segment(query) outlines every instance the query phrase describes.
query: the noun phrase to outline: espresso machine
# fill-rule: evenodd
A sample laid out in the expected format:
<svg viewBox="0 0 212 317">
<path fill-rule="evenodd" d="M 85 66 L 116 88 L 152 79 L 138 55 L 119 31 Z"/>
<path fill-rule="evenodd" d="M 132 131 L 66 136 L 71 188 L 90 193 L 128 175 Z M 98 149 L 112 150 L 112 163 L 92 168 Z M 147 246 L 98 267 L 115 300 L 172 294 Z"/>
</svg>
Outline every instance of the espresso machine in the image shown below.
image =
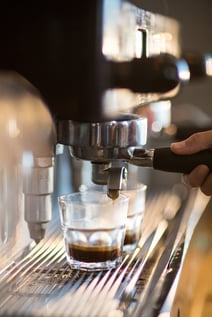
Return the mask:
<svg viewBox="0 0 212 317">
<path fill-rule="evenodd" d="M 94 1 L 85 5 L 82 11 L 80 4 L 75 3 L 67 12 L 63 7 L 59 8 L 56 4 L 44 5 L 42 9 L 25 5 L 12 9 L 6 6 L 2 18 L 4 29 L 3 39 L 7 40 L 1 51 L 1 68 L 15 71 L 23 76 L 39 90 L 51 113 L 56 126 L 57 139 L 52 147 L 56 144 L 69 146 L 72 157 L 82 160 L 90 161 L 92 165 L 92 181 L 96 184 L 107 185 L 109 195 L 117 197 L 123 178 L 126 178 L 128 162 L 140 166 L 152 166 L 153 151 L 142 150 L 147 141 L 147 118 L 135 115 L 136 107 L 151 102 L 170 99 L 175 96 L 182 86 L 191 78 L 208 76 L 206 65 L 210 65 L 210 56 L 199 58 L 190 54 L 182 55 L 180 50 L 179 27 L 178 22 L 166 17 L 150 13 L 139 8 L 128 2 L 116 1 Z M 33 239 L 39 241 L 44 234 L 38 224 L 43 222 L 32 220 L 30 225 Z M 168 170 L 173 168 L 167 163 L 160 168 Z M 46 177 L 52 180 L 52 172 Z M 191 169 L 193 165 L 188 162 L 187 166 Z M 39 182 L 39 178 L 33 177 L 35 182 Z M 155 152 L 156 169 L 158 160 Z M 173 169 L 177 169 L 174 161 Z M 164 162 L 163 153 L 161 161 Z M 32 222 L 36 224 L 33 229 Z M 167 150 L 167 155 L 172 154 Z M 184 172 L 181 168 L 178 172 Z M 9 17 L 12 22 L 8 23 Z"/>
<path fill-rule="evenodd" d="M 61 159 L 68 149 L 67 159 L 70 171 L 71 190 L 77 190 L 80 182 L 73 186 L 76 177 L 81 178 L 83 160 L 91 163 L 90 179 L 94 184 L 107 186 L 107 194 L 114 199 L 118 197 L 123 181 L 131 177 L 130 172 L 131 166 L 148 167 L 168 172 L 187 173 L 200 163 L 204 163 L 211 167 L 209 150 L 190 157 L 179 157 L 173 154 L 168 147 L 151 149 L 145 148 L 148 138 L 147 118 L 137 110 L 154 103 L 156 107 L 167 103 L 182 89 L 194 79 L 200 79 L 212 76 L 210 55 L 201 56 L 191 53 L 182 53 L 180 45 L 180 25 L 174 19 L 147 11 L 137 6 L 130 1 L 116 0 L 93 0 L 82 3 L 75 1 L 67 6 L 55 2 L 42 4 L 42 9 L 34 4 L 26 2 L 11 7 L 5 3 L 0 14 L 2 27 L 0 31 L 2 45 L 0 53 L 0 67 L 2 74 L 0 80 L 0 100 L 6 96 L 12 103 L 15 127 L 21 131 L 20 157 L 17 166 L 21 161 L 21 176 L 17 179 L 24 183 L 17 188 L 23 192 L 24 198 L 23 216 L 25 221 L 23 230 L 29 235 L 25 244 L 28 253 L 43 247 L 42 243 L 47 243 L 47 250 L 52 250 L 48 234 L 57 232 L 55 225 L 56 213 L 52 208 L 51 196 L 56 197 L 61 190 L 57 183 L 60 173 L 61 166 L 55 166 L 58 161 L 66 165 Z M 4 285 L 9 270 L 18 262 L 11 260 L 15 254 L 11 254 L 0 267 Z M 55 310 L 62 293 L 56 298 L 55 285 L 52 292 L 55 302 L 52 306 L 52 310 L 38 311 L 38 315 L 46 316 Z M 32 316 L 36 311 L 24 310 L 25 304 L 18 312 L 7 313 L 13 316 L 20 315 Z M 2 308 L 1 315 L 7 316 L 6 306 L 9 312 L 9 296 L 0 304 Z M 5 254 L 8 250 L 8 243 L 2 243 L 1 248 Z M 27 111 L 29 111 L 31 118 L 26 130 Z M 22 105 L 26 105 L 25 97 L 29 98 L 26 110 Z M 32 267 L 32 271 L 37 273 L 40 269 Z M 14 102 L 20 97 L 19 106 Z M 63 177 L 70 175 L 65 171 Z M 51 270 L 46 268 L 49 275 Z"/>
</svg>

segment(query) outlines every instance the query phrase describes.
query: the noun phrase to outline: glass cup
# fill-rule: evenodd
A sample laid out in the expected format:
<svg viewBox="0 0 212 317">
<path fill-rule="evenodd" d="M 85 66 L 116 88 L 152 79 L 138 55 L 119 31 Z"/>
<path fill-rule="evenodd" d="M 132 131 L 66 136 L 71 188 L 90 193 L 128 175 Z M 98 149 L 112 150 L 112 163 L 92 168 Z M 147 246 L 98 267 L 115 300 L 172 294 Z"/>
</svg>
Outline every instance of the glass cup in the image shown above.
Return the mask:
<svg viewBox="0 0 212 317">
<path fill-rule="evenodd" d="M 124 252 L 129 252 L 134 250 L 141 237 L 142 231 L 141 233 L 141 229 L 143 218 L 145 208 L 146 198 L 146 191 L 147 187 L 145 184 L 141 183 L 131 184 L 133 183 L 127 183 L 126 188 L 124 188 L 121 192 L 129 198 L 128 208 L 128 212 L 126 226 L 126 231 L 123 248 Z"/>
<path fill-rule="evenodd" d="M 58 198 L 60 209 L 60 217 L 63 230 L 67 260 L 72 269 L 77 269 L 87 271 L 92 271 L 109 269 L 114 268 L 121 262 L 122 258 L 123 246 L 125 234 L 125 227 L 127 218 L 128 206 L 128 197 L 122 194 L 115 200 L 110 199 L 105 192 L 97 191 L 87 191 L 77 192 L 61 196 Z"/>
</svg>

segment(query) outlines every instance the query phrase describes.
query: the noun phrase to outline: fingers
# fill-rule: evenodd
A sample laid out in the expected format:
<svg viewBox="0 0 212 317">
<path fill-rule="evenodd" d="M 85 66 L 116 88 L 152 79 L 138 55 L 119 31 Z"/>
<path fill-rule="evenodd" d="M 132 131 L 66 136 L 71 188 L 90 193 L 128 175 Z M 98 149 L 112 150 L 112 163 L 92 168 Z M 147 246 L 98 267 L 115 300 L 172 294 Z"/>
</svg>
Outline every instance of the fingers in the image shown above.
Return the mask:
<svg viewBox="0 0 212 317">
<path fill-rule="evenodd" d="M 203 165 L 200 165 L 193 169 L 191 173 L 187 175 L 184 175 L 184 182 L 191 186 L 192 187 L 201 187 L 204 182 L 209 172 L 209 170 L 207 166 Z"/>
<path fill-rule="evenodd" d="M 180 142 L 172 143 L 170 147 L 173 152 L 180 155 L 181 154 L 187 155 L 195 153 L 203 150 L 212 148 L 212 130 L 196 133 L 192 135 L 188 138 Z M 204 194 L 209 196 L 212 195 L 212 175 L 209 171 L 209 168 L 205 165 L 200 165 L 193 169 L 191 173 L 187 175 L 184 175 L 184 183 L 185 183 L 192 187 L 199 187 Z"/>
<path fill-rule="evenodd" d="M 187 139 L 180 142 L 172 143 L 171 146 L 170 145 L 172 151 L 177 154 L 190 154 L 194 153 L 207 149 L 212 148 L 212 130 L 208 131 L 207 131 L 196 133 L 192 135 L 188 138 Z"/>
<path fill-rule="evenodd" d="M 205 195 L 210 196 L 212 195 L 212 174 L 209 174 L 205 181 L 203 183 L 201 187 L 200 185 L 201 190 Z"/>
<path fill-rule="evenodd" d="M 207 166 L 205 165 L 200 165 L 194 169 L 189 175 L 184 175 L 183 178 L 184 183 L 192 187 L 200 187 L 201 191 L 206 195 L 212 195 L 212 174 L 209 173 L 209 170 Z"/>
</svg>

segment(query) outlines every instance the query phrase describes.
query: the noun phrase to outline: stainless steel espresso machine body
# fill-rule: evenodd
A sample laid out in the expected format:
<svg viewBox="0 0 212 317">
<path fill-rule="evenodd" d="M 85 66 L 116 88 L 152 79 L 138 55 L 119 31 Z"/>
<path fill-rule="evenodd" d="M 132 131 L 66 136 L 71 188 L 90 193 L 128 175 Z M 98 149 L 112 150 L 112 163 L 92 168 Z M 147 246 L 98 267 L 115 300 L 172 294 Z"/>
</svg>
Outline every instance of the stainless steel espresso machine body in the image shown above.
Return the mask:
<svg viewBox="0 0 212 317">
<path fill-rule="evenodd" d="M 0 266 L 0 276 L 3 280 L 0 284 L 0 293 L 4 291 L 4 285 L 9 293 L 12 286 L 6 282 L 11 273 L 11 282 L 16 280 L 16 271 L 24 274 L 30 271 L 37 274 L 40 270 L 49 276 L 63 280 L 63 285 L 43 286 L 42 275 L 38 276 L 41 292 L 31 311 L 26 304 L 33 293 L 26 289 L 21 296 L 24 303 L 23 307 L 19 306 L 15 293 L 14 301 L 19 309 L 9 311 L 10 295 L 0 302 L 0 316 L 51 315 L 58 310 L 58 316 L 65 314 L 61 307 L 57 306 L 60 299 L 65 306 L 70 299 L 65 297 L 71 284 L 75 289 L 76 276 L 67 269 L 61 272 L 57 265 L 64 266 L 64 252 L 58 236 L 58 216 L 54 209 L 52 218 L 51 194 L 57 198 L 58 180 L 61 166 L 55 166 L 65 148 L 70 151 L 69 164 L 72 160 L 90 162 L 92 169 L 90 177 L 93 183 L 107 186 L 109 196 L 116 199 L 122 186 L 122 181 L 127 179 L 130 166 L 148 167 L 168 171 L 184 173 L 201 162 L 206 163 L 211 169 L 210 151 L 190 158 L 184 164 L 185 156 L 180 159 L 174 156 L 169 149 L 144 149 L 148 139 L 147 117 L 139 115 L 137 109 L 150 103 L 170 100 L 193 78 L 210 76 L 207 66 L 211 56 L 202 57 L 201 61 L 188 54 L 182 55 L 180 44 L 180 24 L 173 19 L 146 11 L 136 6 L 131 1 L 117 0 L 93 0 L 84 2 L 72 1 L 67 5 L 56 2 L 43 2 L 42 8 L 35 4 L 25 2 L 16 4 L 12 7 L 5 3 L 0 13 L 0 36 L 2 44 L 0 52 L 0 67 L 3 79 L 7 78 L 7 88 L 14 82 L 15 92 L 20 84 L 21 96 L 19 106 L 12 100 L 12 104 L 16 130 L 22 131 L 20 140 L 26 140 L 15 163 L 20 173 L 17 188 L 24 196 L 24 206 L 20 205 L 21 215 L 29 227 L 21 227 L 21 232 L 29 232 L 31 239 L 27 239 L 22 256 L 14 257 L 22 247 L 8 255 L 9 241 L 2 239 L 0 249 L 6 257 Z M 171 240 L 181 225 L 182 211 L 175 225 L 165 216 L 166 202 L 163 195 L 159 213 L 165 222 L 160 219 L 158 229 L 153 216 L 149 218 L 153 226 L 144 237 L 148 240 L 150 231 L 152 236 L 157 233 L 158 246 L 163 240 L 168 227 Z M 41 107 L 28 106 L 31 119 L 28 130 L 24 128 L 29 118 L 23 108 L 25 95 L 35 100 Z M 137 281 L 145 263 L 141 261 L 141 255 L 134 254 L 130 262 L 129 266 L 136 261 Z M 127 311 L 125 316 L 140 316 L 141 303 L 146 301 L 147 291 L 134 312 Z M 12 163 L 7 170 L 0 160 L 1 181 L 5 170 L 11 175 Z M 28 277 L 16 287 L 18 292 L 27 285 Z M 195 202 L 198 195 L 194 198 L 192 193 L 188 203 L 190 209 L 185 214 L 187 218 L 191 211 L 190 199 Z M 115 274 L 114 278 L 121 272 L 123 278 L 127 269 L 120 268 Z M 35 126 L 38 130 L 38 140 L 32 138 Z M 74 180 L 74 164 L 71 168 L 71 184 Z M 27 82 L 23 81 L 23 77 L 38 89 L 39 93 Z M 7 97 L 11 102 L 11 93 L 7 89 Z M 0 78 L 0 103 L 4 96 L 1 97 L 1 75 Z M 14 150 L 8 154 L 12 157 L 16 155 Z M 52 242 L 52 236 L 48 241 L 49 233 L 56 239 Z M 200 194 L 201 201 L 205 207 L 205 201 Z M 41 302 L 45 310 L 38 308 Z M 11 126 L 10 117 L 6 126 Z M 8 214 L 13 213 L 12 209 L 8 208 Z M 177 242 L 182 238 L 181 230 Z M 139 248 L 146 245 L 143 240 Z M 46 297 L 39 297 L 43 291 Z M 32 161 L 29 165 L 28 153 Z M 0 214 L 4 214 L 2 204 Z M 30 242 L 33 238 L 37 246 Z M 49 301 L 53 309 L 48 309 Z M 105 300 L 102 296 L 99 304 Z M 3 224 L 0 229 L 5 232 Z M 70 279 L 70 285 L 65 283 Z M 37 141 L 39 146 L 34 148 Z M 84 275 L 81 281 L 86 280 Z M 86 282 L 91 281 L 90 276 Z M 169 244 L 166 249 L 171 249 Z"/>
<path fill-rule="evenodd" d="M 54 3 L 46 3 L 40 8 L 26 4 L 11 8 L 5 4 L 1 19 L 4 30 L 1 34 L 3 43 L 1 51 L 1 69 L 17 71 L 39 89 L 50 110 L 56 125 L 57 135 L 57 143 L 70 146 L 72 155 L 79 159 L 91 161 L 93 168 L 93 181 L 98 184 L 108 184 L 109 193 L 114 192 L 117 197 L 122 178 L 126 176 L 127 157 L 126 152 L 128 148 L 145 146 L 147 135 L 147 125 L 146 118 L 135 117 L 132 113 L 136 106 L 147 102 L 174 96 L 183 82 L 189 79 L 188 66 L 185 61 L 180 59 L 179 26 L 177 22 L 171 19 L 150 13 L 136 7 L 129 2 L 117 0 L 113 1 L 95 1 L 85 3 L 82 11 L 81 3 L 74 3 L 67 8 Z M 39 240 L 41 229 L 30 226 L 34 240 Z M 33 225 L 39 227 L 37 220 Z M 36 230 L 38 235 L 36 239 Z"/>
</svg>

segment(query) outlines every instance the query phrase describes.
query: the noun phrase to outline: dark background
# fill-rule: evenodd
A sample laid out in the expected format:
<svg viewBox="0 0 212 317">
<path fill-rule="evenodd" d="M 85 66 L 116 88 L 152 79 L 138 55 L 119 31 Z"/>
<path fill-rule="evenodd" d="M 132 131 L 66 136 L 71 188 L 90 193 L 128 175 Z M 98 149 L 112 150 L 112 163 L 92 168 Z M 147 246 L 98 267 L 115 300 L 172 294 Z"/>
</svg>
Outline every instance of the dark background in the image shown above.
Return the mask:
<svg viewBox="0 0 212 317">
<path fill-rule="evenodd" d="M 99 78 L 103 78 L 100 73 L 96 57 L 99 46 L 94 35 L 96 34 L 95 12 L 99 0 L 83 1 L 83 10 L 80 1 L 72 1 L 69 9 L 65 6 L 56 2 L 43 1 L 42 8 L 33 2 L 22 1 L 12 5 L 7 1 L 2 2 L 0 13 L 0 69 L 12 69 L 23 75 L 39 89 L 56 116 L 64 118 L 70 118 L 79 120 L 88 120 L 88 115 L 93 114 L 89 120 L 93 121 L 93 117 L 99 109 L 101 90 Z M 181 27 L 182 51 L 190 50 L 200 53 L 212 53 L 212 0 L 129 0 L 135 4 L 148 10 L 175 18 L 180 22 Z M 180 93 L 173 101 L 173 105 L 184 104 L 192 104 L 202 109 L 212 117 L 212 79 L 191 84 L 182 89 Z M 80 20 L 77 15 L 81 16 Z"/>
</svg>

